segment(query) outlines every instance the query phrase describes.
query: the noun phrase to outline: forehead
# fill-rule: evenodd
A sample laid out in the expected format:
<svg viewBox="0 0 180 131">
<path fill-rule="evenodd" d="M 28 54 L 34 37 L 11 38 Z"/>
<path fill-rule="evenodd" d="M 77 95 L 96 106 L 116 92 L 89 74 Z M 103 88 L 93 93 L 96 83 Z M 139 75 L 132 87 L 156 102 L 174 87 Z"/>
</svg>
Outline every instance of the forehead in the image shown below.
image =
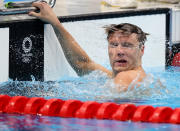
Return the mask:
<svg viewBox="0 0 180 131">
<path fill-rule="evenodd" d="M 115 32 L 109 35 L 109 39 L 108 40 L 109 42 L 114 41 L 123 41 L 121 42 L 126 41 L 134 43 L 137 43 L 138 41 L 137 36 L 138 35 L 134 33 L 128 34 L 127 34 L 120 32 L 116 31 L 118 32 Z"/>
</svg>

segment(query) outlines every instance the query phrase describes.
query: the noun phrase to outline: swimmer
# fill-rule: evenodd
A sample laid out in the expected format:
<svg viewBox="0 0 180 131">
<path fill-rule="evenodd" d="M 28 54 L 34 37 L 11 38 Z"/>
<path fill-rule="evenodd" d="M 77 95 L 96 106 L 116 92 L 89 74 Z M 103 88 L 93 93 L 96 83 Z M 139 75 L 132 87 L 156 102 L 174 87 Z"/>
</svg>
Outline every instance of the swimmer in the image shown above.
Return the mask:
<svg viewBox="0 0 180 131">
<path fill-rule="evenodd" d="M 128 86 L 132 83 L 136 85 L 143 80 L 147 76 L 142 66 L 142 57 L 144 53 L 145 44 L 147 33 L 143 32 L 140 28 L 135 25 L 127 23 L 124 23 L 116 25 L 110 25 L 105 27 L 106 33 L 107 33 L 108 49 L 109 58 L 112 69 L 111 71 L 100 65 L 94 62 L 87 54 L 79 45 L 69 32 L 65 29 L 59 20 L 56 15 L 52 10 L 46 3 L 42 2 L 36 2 L 31 5 L 40 9 L 40 13 L 34 12 L 29 12 L 29 15 L 36 17 L 46 22 L 51 24 L 55 32 L 60 43 L 66 58 L 72 67 L 76 72 L 80 76 L 87 74 L 95 70 L 100 70 L 104 72 L 113 79 L 114 83 L 120 86 L 116 86 L 119 88 L 124 87 L 119 90 L 127 90 Z M 134 82 L 132 81 L 137 80 Z"/>
</svg>

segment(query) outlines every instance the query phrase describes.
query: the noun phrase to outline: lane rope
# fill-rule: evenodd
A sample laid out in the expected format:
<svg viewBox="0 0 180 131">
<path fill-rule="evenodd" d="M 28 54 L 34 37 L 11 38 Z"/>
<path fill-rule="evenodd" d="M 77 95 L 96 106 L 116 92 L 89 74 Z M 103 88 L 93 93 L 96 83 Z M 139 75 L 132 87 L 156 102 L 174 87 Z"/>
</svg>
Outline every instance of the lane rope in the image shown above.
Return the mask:
<svg viewBox="0 0 180 131">
<path fill-rule="evenodd" d="M 112 120 L 125 121 L 140 122 L 163 123 L 180 124 L 180 108 L 177 108 L 173 109 L 170 107 L 154 107 L 150 105 L 145 105 L 135 106 L 137 105 L 126 103 L 128 104 L 118 104 L 110 102 L 100 103 L 99 103 L 95 101 L 88 101 L 84 102 L 77 100 L 66 100 L 66 101 L 59 99 L 50 99 L 46 100 L 46 99 L 40 97 L 36 97 L 30 98 L 23 96 L 16 96 L 12 97 L 7 95 L 0 95 L 0 112 L 3 113 L 7 113 L 28 114 L 35 115 L 52 116 L 69 118 L 72 117 L 76 118 L 93 119 L 105 119 Z"/>
</svg>

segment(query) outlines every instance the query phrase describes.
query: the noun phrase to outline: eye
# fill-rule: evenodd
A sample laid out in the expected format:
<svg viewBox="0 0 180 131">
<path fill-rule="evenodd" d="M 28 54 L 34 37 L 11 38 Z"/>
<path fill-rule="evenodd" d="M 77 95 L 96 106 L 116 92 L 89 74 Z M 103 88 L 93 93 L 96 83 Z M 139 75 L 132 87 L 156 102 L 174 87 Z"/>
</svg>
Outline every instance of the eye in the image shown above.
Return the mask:
<svg viewBox="0 0 180 131">
<path fill-rule="evenodd" d="M 117 47 L 118 45 L 118 43 L 110 43 L 110 46 L 113 47 Z"/>
<path fill-rule="evenodd" d="M 122 43 L 122 47 L 128 48 L 132 48 L 134 45 L 130 43 L 124 42 L 126 43 Z"/>
</svg>

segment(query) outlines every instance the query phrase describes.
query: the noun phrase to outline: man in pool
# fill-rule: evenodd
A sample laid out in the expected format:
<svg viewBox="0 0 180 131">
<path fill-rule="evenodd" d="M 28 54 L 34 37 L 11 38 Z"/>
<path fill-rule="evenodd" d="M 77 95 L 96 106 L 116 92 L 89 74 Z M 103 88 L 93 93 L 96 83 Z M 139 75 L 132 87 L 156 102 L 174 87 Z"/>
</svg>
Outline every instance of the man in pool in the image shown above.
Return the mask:
<svg viewBox="0 0 180 131">
<path fill-rule="evenodd" d="M 117 25 L 111 25 L 104 28 L 106 28 L 108 44 L 108 50 L 110 62 L 112 69 L 112 71 L 109 70 L 91 60 L 84 50 L 83 50 L 67 30 L 63 26 L 55 14 L 52 10 L 46 3 L 42 2 L 36 2 L 32 5 L 40 9 L 39 13 L 34 12 L 30 12 L 29 15 L 36 17 L 46 22 L 50 23 L 53 27 L 56 34 L 61 45 L 65 55 L 69 63 L 79 76 L 87 74 L 95 70 L 100 70 L 104 72 L 109 76 L 113 78 L 114 82 L 119 88 L 123 88 L 125 91 L 131 83 L 135 80 L 136 82 L 132 84 L 137 84 L 142 81 L 146 76 L 146 74 L 142 66 L 142 57 L 144 53 L 144 45 L 146 38 L 147 33 L 145 33 L 138 27 L 132 24 L 124 23 Z"/>
</svg>

